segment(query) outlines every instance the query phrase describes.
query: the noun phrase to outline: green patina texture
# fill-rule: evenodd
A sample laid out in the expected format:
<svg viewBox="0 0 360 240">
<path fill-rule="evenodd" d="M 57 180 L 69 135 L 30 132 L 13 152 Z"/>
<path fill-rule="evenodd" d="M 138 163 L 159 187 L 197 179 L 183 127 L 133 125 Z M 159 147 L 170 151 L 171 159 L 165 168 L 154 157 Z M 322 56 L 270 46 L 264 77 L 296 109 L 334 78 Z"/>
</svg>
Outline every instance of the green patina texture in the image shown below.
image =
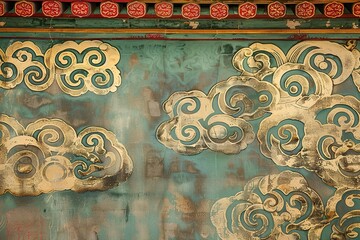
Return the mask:
<svg viewBox="0 0 360 240">
<path fill-rule="evenodd" d="M 116 29 L 147 28 L 187 29 L 197 28 L 198 29 L 287 29 L 291 28 L 302 29 L 331 29 L 335 28 L 346 29 L 357 28 L 359 25 L 359 18 L 348 18 L 330 19 L 326 18 L 306 19 L 297 19 L 295 18 L 281 19 L 226 19 L 221 21 L 213 19 L 197 19 L 189 21 L 186 19 L 156 19 L 152 20 L 146 19 L 132 19 L 126 18 L 122 19 L 80 18 L 76 19 L 58 18 L 34 18 L 4 17 L 0 17 L 0 21 L 5 23 L 4 27 L 55 28 L 112 28 Z M 190 24 L 190 22 L 196 23 L 196 26 Z"/>
<path fill-rule="evenodd" d="M 121 58 L 117 66 L 121 73 L 122 82 L 115 92 L 99 95 L 89 92 L 77 97 L 67 95 L 55 87 L 39 92 L 32 91 L 23 83 L 12 89 L 0 89 L 0 113 L 15 117 L 24 126 L 40 118 L 60 118 L 79 131 L 88 126 L 100 126 L 114 133 L 119 141 L 125 146 L 134 164 L 134 170 L 130 178 L 116 187 L 105 191 L 91 191 L 80 193 L 69 191 L 61 191 L 30 197 L 19 197 L 6 193 L 0 197 L 0 239 L 136 239 L 220 239 L 210 218 L 211 206 L 219 199 L 231 196 L 243 190 L 246 183 L 255 177 L 278 173 L 289 169 L 301 173 L 325 203 L 336 189 L 324 183 L 314 172 L 303 169 L 277 165 L 260 151 L 260 142 L 256 139 L 238 154 L 229 154 L 209 150 L 193 155 L 180 154 L 164 146 L 156 137 L 156 128 L 169 118 L 161 106 L 175 92 L 199 90 L 207 94 L 216 83 L 241 74 L 232 66 L 232 58 L 239 49 L 246 48 L 255 42 L 274 44 L 285 52 L 297 43 L 295 35 L 195 35 L 163 34 L 162 39 L 152 40 L 148 34 L 80 34 L 50 33 L 26 34 L 1 33 L 0 47 L 3 51 L 15 41 L 32 41 L 44 52 L 53 46 L 66 40 L 87 39 L 100 39 L 119 50 Z M 47 19 L 1 18 L 6 27 L 42 27 L 151 28 L 190 28 L 183 20 L 156 20 L 149 22 L 133 19 L 122 20 L 82 19 Z M 255 21 L 237 20 L 220 21 L 212 20 L 199 20 L 199 29 L 260 28 L 264 25 L 268 28 L 285 28 L 287 20 L 270 21 L 259 19 Z M 333 88 L 334 93 L 360 98 L 358 89 L 350 78 Z M 299 37 L 307 39 L 315 38 L 340 39 L 338 43 L 345 44 L 347 39 L 358 39 L 360 34 L 349 35 L 311 34 Z M 301 28 L 313 27 L 324 28 L 327 20 L 301 21 Z M 352 27 L 352 21 L 331 20 L 332 27 Z M 269 115 L 265 115 L 250 123 L 256 134 L 259 129 L 259 123 Z M 301 239 L 307 239 L 307 231 L 298 231 Z M 332 231 L 329 227 L 324 230 L 323 236 Z M 360 19 L 355 19 L 353 23 L 358 24 Z"/>
</svg>

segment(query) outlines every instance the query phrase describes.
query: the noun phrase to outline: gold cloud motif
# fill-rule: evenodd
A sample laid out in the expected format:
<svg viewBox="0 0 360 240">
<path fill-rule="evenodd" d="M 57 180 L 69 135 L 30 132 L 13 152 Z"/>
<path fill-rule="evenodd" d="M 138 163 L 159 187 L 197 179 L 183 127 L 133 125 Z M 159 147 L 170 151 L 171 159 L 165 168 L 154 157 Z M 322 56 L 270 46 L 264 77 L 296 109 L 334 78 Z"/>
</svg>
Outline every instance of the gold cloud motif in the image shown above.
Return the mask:
<svg viewBox="0 0 360 240">
<path fill-rule="evenodd" d="M 44 62 L 44 56 L 40 48 L 33 43 L 34 42 L 26 41 L 24 42 L 15 42 L 10 45 L 4 53 L 0 48 L 0 87 L 6 89 L 10 89 L 14 88 L 22 82 L 24 81 L 28 88 L 34 91 L 43 91 L 47 89 L 53 82 L 53 78 L 52 78 L 48 68 L 45 67 Z"/>
<path fill-rule="evenodd" d="M 40 119 L 30 124 L 25 128 L 15 119 L 3 114 L 0 118 L 0 174 L 2 178 L 0 185 L 0 195 L 9 192 L 14 195 L 23 196 L 32 196 L 55 191 L 70 190 L 78 192 L 109 189 L 127 180 L 133 170 L 132 161 L 123 145 L 119 143 L 113 133 L 103 128 L 97 127 L 88 127 L 77 133 L 71 126 L 59 119 Z"/>
<path fill-rule="evenodd" d="M 274 114 L 278 112 L 290 111 L 297 112 L 298 110 L 311 108 L 318 100 L 332 95 L 333 86 L 341 83 L 352 76 L 356 76 L 355 71 L 359 64 L 356 50 L 350 41 L 346 45 L 325 41 L 305 41 L 294 45 L 286 54 L 274 44 L 267 44 L 255 43 L 246 48 L 240 49 L 233 57 L 232 64 L 241 74 L 215 84 L 208 94 L 195 90 L 184 92 L 175 92 L 165 102 L 163 106 L 170 119 L 162 123 L 157 130 L 157 138 L 161 143 L 177 152 L 190 155 L 199 153 L 205 149 L 222 152 L 228 154 L 237 154 L 255 139 L 251 121 L 263 117 L 265 113 Z M 208 122 L 214 119 L 214 116 L 221 116 L 221 120 L 214 126 Z M 295 127 L 291 129 L 282 128 L 286 135 L 288 130 L 293 134 L 297 134 Z M 288 148 L 295 147 L 287 144 Z M 271 157 L 269 153 L 264 155 Z"/>
<path fill-rule="evenodd" d="M 324 207 L 320 197 L 308 184 L 306 180 L 301 174 L 290 171 L 284 171 L 278 174 L 269 175 L 264 177 L 257 177 L 249 181 L 245 186 L 243 191 L 237 193 L 236 195 L 220 199 L 212 206 L 211 213 L 211 220 L 216 229 L 218 234 L 221 239 L 233 240 L 240 239 L 251 239 L 255 240 L 266 239 L 303 239 L 304 236 L 313 239 L 315 229 L 318 229 L 324 213 Z"/>
<path fill-rule="evenodd" d="M 268 44 L 256 43 L 252 44 L 247 48 L 240 49 L 233 57 L 233 65 L 239 72 L 240 70 L 242 76 L 251 76 L 265 81 L 265 77 L 270 76 L 281 66 L 287 63 L 295 63 L 304 65 L 320 73 L 323 73 L 327 75 L 331 78 L 334 85 L 337 85 L 345 81 L 352 73 L 355 68 L 357 68 L 358 58 L 358 50 L 356 50 L 356 43 L 354 40 L 350 40 L 344 45 L 328 41 L 306 41 L 300 42 L 291 47 L 287 53 L 284 53 L 280 48 L 273 44 Z"/>
<path fill-rule="evenodd" d="M 262 116 L 277 103 L 279 94 L 275 87 L 269 83 L 260 81 L 252 77 L 242 77 L 234 76 L 225 81 L 221 81 L 212 88 L 207 95 L 201 91 L 177 92 L 170 96 L 163 106 L 170 119 L 162 123 L 157 130 L 157 138 L 161 143 L 177 152 L 190 155 L 199 153 L 205 149 L 231 154 L 238 153 L 254 140 L 255 136 L 252 125 L 245 120 L 257 118 Z"/>
<path fill-rule="evenodd" d="M 344 44 L 326 41 L 303 41 L 296 44 L 285 53 L 277 45 L 256 43 L 240 50 L 233 56 L 233 65 L 240 73 L 239 78 L 246 79 L 254 78 L 259 82 L 268 84 L 267 89 L 274 88 L 269 99 L 273 99 L 274 103 L 264 110 L 264 114 L 242 114 L 234 115 L 230 110 L 223 113 L 250 122 L 262 116 L 257 134 L 261 153 L 279 166 L 294 168 L 303 168 L 314 173 L 322 179 L 324 183 L 336 189 L 335 194 L 329 199 L 325 208 L 320 196 L 311 188 L 301 174 L 287 170 L 277 174 L 256 178 L 248 182 L 243 191 L 233 196 L 222 198 L 213 205 L 211 212 L 211 219 L 221 239 L 308 239 L 312 240 L 323 239 L 359 239 L 360 217 L 359 211 L 360 203 L 360 102 L 356 97 L 337 94 L 333 92 L 350 85 L 340 85 L 352 83 L 360 90 L 360 54 L 355 41 L 351 40 Z M 261 108 L 255 107 L 252 112 L 257 113 Z"/>
<path fill-rule="evenodd" d="M 334 95 L 327 97 L 321 98 L 311 107 L 307 109 L 300 108 L 289 105 L 280 111 L 273 112 L 273 114 L 261 122 L 259 128 L 257 135 L 260 145 L 261 152 L 267 157 L 271 158 L 277 165 L 293 167 L 297 168 L 301 167 L 314 172 L 326 183 L 337 188 L 345 187 L 360 188 L 360 159 L 358 158 L 360 151 L 360 101 L 351 96 Z"/>
<path fill-rule="evenodd" d="M 79 96 L 89 91 L 99 95 L 104 95 L 110 92 L 115 92 L 121 83 L 121 78 L 120 71 L 116 66 L 120 60 L 120 54 L 118 50 L 109 44 L 96 40 L 91 41 L 84 41 L 77 43 L 73 41 L 69 41 L 55 45 L 48 49 L 44 54 L 39 47 L 32 42 L 28 41 L 22 42 L 15 42 L 8 47 L 4 53 L 0 48 L 0 87 L 6 89 L 13 89 L 22 82 L 33 91 L 44 91 L 52 85 L 55 80 L 62 91 L 72 96 Z"/>
<path fill-rule="evenodd" d="M 78 43 L 71 41 L 70 41 L 55 45 L 45 53 L 45 65 L 50 69 L 51 69 L 59 86 L 64 92 L 73 96 L 78 96 L 90 91 L 100 95 L 104 95 L 110 92 L 115 92 L 121 83 L 121 79 L 120 72 L 116 66 L 116 65 L 120 60 L 120 52 L 109 44 L 98 41 L 85 41 Z"/>
<path fill-rule="evenodd" d="M 359 239 L 360 219 L 360 214 L 359 210 L 360 204 L 360 190 L 358 189 L 341 188 L 337 190 L 333 196 L 329 199 L 327 203 L 325 212 L 326 220 L 322 221 L 322 225 L 318 225 L 314 235 L 317 236 L 312 239 Z"/>
</svg>

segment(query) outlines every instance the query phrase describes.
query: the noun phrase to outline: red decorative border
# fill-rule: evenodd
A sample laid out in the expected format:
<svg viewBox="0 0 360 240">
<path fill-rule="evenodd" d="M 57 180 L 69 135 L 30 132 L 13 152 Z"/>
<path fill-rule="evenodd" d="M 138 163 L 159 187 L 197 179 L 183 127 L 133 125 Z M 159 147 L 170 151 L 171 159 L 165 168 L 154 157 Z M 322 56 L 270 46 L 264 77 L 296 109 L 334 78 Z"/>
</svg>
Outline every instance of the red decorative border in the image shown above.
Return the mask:
<svg viewBox="0 0 360 240">
<path fill-rule="evenodd" d="M 342 3 L 336 2 L 332 2 L 327 4 L 324 6 L 324 15 L 330 18 L 337 18 L 342 16 L 344 12 L 344 5 Z"/>
<path fill-rule="evenodd" d="M 268 18 L 277 19 L 287 17 L 295 17 L 286 9 L 293 6 L 295 9 L 294 13 L 297 18 L 305 19 L 309 19 L 315 16 L 320 18 L 343 18 L 360 17 L 360 0 L 353 0 L 357 2 L 352 4 L 352 15 L 345 11 L 346 2 L 350 2 L 343 0 L 329 0 L 327 4 L 322 1 L 302 0 L 303 2 L 296 4 L 292 1 L 273 0 L 269 1 L 258 1 L 238 2 L 238 17 L 231 13 L 229 6 L 235 7 L 236 2 L 232 2 L 227 4 L 222 1 L 214 0 L 210 2 L 198 1 L 192 1 L 158 0 L 163 2 L 143 0 L 137 0 L 133 1 L 129 0 L 0 0 L 0 16 L 7 16 L 11 17 L 15 15 L 25 17 L 42 16 L 36 13 L 41 2 L 43 16 L 55 18 L 55 17 L 90 17 L 97 18 L 101 17 L 106 18 L 126 17 L 120 11 L 121 4 L 127 3 L 127 13 L 130 18 L 139 18 L 146 17 L 150 19 L 156 18 L 166 18 L 179 17 L 179 9 L 174 5 L 173 1 L 178 4 L 184 2 L 181 8 L 181 17 L 191 20 L 199 18 L 209 19 L 210 18 L 221 20 L 229 17 L 234 18 L 243 18 L 248 19 L 257 17 L 257 6 L 254 2 L 266 7 L 266 13 L 261 11 L 260 18 Z M 153 6 L 155 11 L 151 11 L 147 16 L 147 9 L 150 5 L 151 10 Z M 65 9 L 71 2 L 71 16 L 69 14 L 69 9 Z M 15 4 L 14 10 L 6 8 L 14 3 Z M 319 7 L 323 8 L 322 14 L 318 11 Z M 93 10 L 99 8 L 99 12 L 93 13 Z M 208 8 L 201 12 L 201 7 Z"/>
<path fill-rule="evenodd" d="M 35 4 L 36 3 L 32 2 L 25 1 L 15 2 L 15 11 L 16 15 L 23 17 L 31 17 L 35 12 Z"/>
<path fill-rule="evenodd" d="M 219 2 L 218 2 L 210 5 L 210 15 L 211 17 L 219 20 L 227 18 L 229 14 L 229 6 L 226 4 Z"/>
<path fill-rule="evenodd" d="M 191 20 L 196 19 L 200 17 L 201 8 L 200 5 L 193 3 L 186 3 L 188 4 L 184 4 L 181 9 L 181 13 L 184 18 Z"/>
<path fill-rule="evenodd" d="M 280 2 L 276 1 L 271 3 L 267 6 L 267 10 L 269 17 L 276 19 L 284 17 L 286 14 L 286 5 Z"/>
<path fill-rule="evenodd" d="M 257 5 L 250 2 L 246 2 L 244 3 L 239 5 L 238 9 L 238 13 L 240 17 L 248 19 L 253 18 L 256 16 L 257 12 Z"/>
<path fill-rule="evenodd" d="M 352 7 L 352 12 L 354 16 L 359 17 L 360 17 L 360 2 L 356 3 L 354 3 Z"/>
<path fill-rule="evenodd" d="M 57 1 L 50 0 L 48 1 L 44 1 L 42 4 L 42 11 L 45 16 L 50 17 L 58 17 L 62 14 L 63 10 L 63 7 L 61 2 Z"/>
<path fill-rule="evenodd" d="M 90 15 L 92 11 L 91 6 L 91 4 L 87 2 L 83 2 L 80 1 L 76 2 L 72 2 L 71 5 L 71 11 L 74 16 L 80 17 L 80 18 L 89 16 Z"/>
<path fill-rule="evenodd" d="M 146 12 L 146 4 L 142 2 L 136 1 L 132 2 L 129 2 L 127 5 L 127 12 L 130 17 L 135 18 L 140 18 L 145 16 Z"/>
<path fill-rule="evenodd" d="M 3 16 L 7 11 L 7 3 L 2 1 L 0 1 L 0 16 Z"/>
<path fill-rule="evenodd" d="M 102 17 L 109 18 L 114 18 L 118 16 L 120 11 L 119 4 L 114 2 L 108 1 L 104 2 L 103 1 L 100 5 L 100 13 Z"/>
<path fill-rule="evenodd" d="M 313 17 L 315 15 L 315 11 L 316 9 L 314 4 L 310 2 L 306 1 L 303 2 L 298 4 L 297 4 L 295 8 L 295 13 L 298 18 L 302 18 L 305 19 Z"/>
<path fill-rule="evenodd" d="M 156 3 L 154 7 L 156 16 L 160 17 L 161 18 L 168 18 L 172 16 L 173 14 L 173 4 L 168 2 L 158 2 L 160 3 Z"/>
</svg>

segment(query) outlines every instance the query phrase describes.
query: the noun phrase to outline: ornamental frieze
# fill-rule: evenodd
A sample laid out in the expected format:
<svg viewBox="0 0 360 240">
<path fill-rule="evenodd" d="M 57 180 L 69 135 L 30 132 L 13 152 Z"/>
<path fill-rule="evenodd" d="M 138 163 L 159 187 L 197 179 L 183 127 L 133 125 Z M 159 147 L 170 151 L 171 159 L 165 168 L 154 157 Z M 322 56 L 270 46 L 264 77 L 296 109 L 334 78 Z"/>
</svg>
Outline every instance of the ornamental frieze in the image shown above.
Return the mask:
<svg viewBox="0 0 360 240">
<path fill-rule="evenodd" d="M 66 2 L 51 0 L 42 1 L 42 6 L 32 1 L 23 0 L 16 2 L 14 7 L 6 1 L 0 1 L 0 16 L 13 16 L 13 12 L 20 17 L 41 17 L 60 18 L 64 17 L 79 18 L 141 18 L 169 18 L 174 16 L 181 19 L 187 19 L 191 20 L 200 18 L 221 20 L 229 17 L 235 19 L 244 19 L 261 18 L 278 19 L 290 17 L 300 19 L 325 18 L 336 18 L 349 17 L 353 18 L 359 16 L 358 11 L 359 2 L 355 0 L 346 1 L 342 0 L 338 1 L 330 1 L 325 4 L 321 1 L 284 2 L 274 1 L 270 2 L 261 0 L 242 2 L 222 2 L 202 1 L 198 2 L 176 1 L 117 1 L 107 1 L 103 2 L 85 1 L 78 1 L 72 0 L 70 5 Z M 237 7 L 237 12 L 233 11 Z M 288 12 L 287 9 L 293 9 Z M 350 6 L 348 10 L 346 6 Z"/>
</svg>

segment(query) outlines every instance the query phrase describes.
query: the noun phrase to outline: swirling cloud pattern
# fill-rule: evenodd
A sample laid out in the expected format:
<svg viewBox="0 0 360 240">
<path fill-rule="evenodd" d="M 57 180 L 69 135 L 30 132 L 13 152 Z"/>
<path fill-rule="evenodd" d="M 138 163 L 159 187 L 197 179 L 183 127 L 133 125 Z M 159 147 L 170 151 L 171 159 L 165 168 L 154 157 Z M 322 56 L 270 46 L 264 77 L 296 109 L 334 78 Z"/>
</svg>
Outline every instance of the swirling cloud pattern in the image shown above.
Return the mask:
<svg viewBox="0 0 360 240">
<path fill-rule="evenodd" d="M 1 177 L 0 194 L 9 192 L 15 195 L 26 196 L 32 196 L 55 191 L 68 190 L 79 192 L 93 190 L 105 190 L 113 187 L 126 180 L 131 175 L 133 168 L 132 161 L 123 145 L 119 143 L 113 133 L 103 128 L 97 127 L 88 127 L 77 133 L 70 125 L 59 119 L 40 119 L 30 124 L 25 128 L 15 119 L 6 115 L 0 115 L 0 173 Z"/>
<path fill-rule="evenodd" d="M 255 136 L 252 125 L 245 120 L 255 118 L 259 118 L 275 105 L 277 101 L 277 90 L 269 83 L 260 81 L 251 77 L 238 77 L 234 76 L 217 84 L 211 89 L 207 95 L 201 91 L 179 92 L 172 94 L 164 104 L 164 109 L 171 119 L 161 124 L 157 130 L 157 134 L 158 140 L 166 146 L 180 153 L 187 154 L 197 154 L 205 149 L 209 149 L 229 154 L 233 154 L 238 153 L 254 140 Z"/>
<path fill-rule="evenodd" d="M 211 215 L 211 220 L 217 231 L 221 239 L 252 239 L 256 240 L 265 239 L 305 239 L 314 236 L 314 231 L 321 220 L 324 211 L 324 207 L 320 196 L 310 187 L 305 179 L 301 174 L 290 171 L 285 171 L 278 174 L 271 175 L 264 177 L 258 177 L 248 182 L 243 191 L 236 194 L 236 195 L 220 199 L 212 206 Z"/>
<path fill-rule="evenodd" d="M 270 116 L 261 122 L 257 136 L 260 142 L 261 151 L 265 156 L 270 158 L 277 164 L 282 166 L 297 167 L 302 167 L 315 172 L 319 176 L 328 184 L 337 188 L 345 186 L 359 188 L 360 172 L 360 164 L 358 156 L 360 151 L 360 128 L 359 123 L 360 113 L 360 101 L 353 97 L 349 96 L 334 95 L 320 99 L 308 109 L 299 108 L 289 105 L 280 111 L 275 112 Z"/>
<path fill-rule="evenodd" d="M 6 89 L 13 89 L 22 82 L 33 91 L 43 91 L 49 88 L 55 80 L 62 91 L 72 96 L 79 96 L 89 91 L 100 95 L 104 95 L 110 92 L 115 92 L 121 83 L 120 71 L 116 66 L 120 60 L 120 53 L 116 48 L 107 43 L 96 40 L 92 41 L 84 41 L 77 43 L 73 41 L 69 41 L 55 45 L 48 49 L 44 54 L 41 49 L 32 42 L 28 41 L 22 42 L 15 42 L 8 47 L 5 52 L 0 49 L 0 87 Z"/>
<path fill-rule="evenodd" d="M 278 115 L 286 111 L 296 112 L 310 108 L 314 105 L 318 105 L 317 101 L 332 95 L 334 85 L 340 84 L 351 76 L 356 76 L 355 71 L 358 66 L 357 52 L 350 41 L 346 46 L 331 42 L 305 41 L 295 45 L 286 53 L 273 44 L 254 43 L 247 48 L 240 49 L 233 57 L 233 66 L 240 72 L 240 76 L 233 76 L 214 85 L 208 94 L 195 90 L 187 92 L 177 92 L 171 95 L 164 104 L 164 109 L 170 118 L 159 126 L 157 133 L 158 140 L 167 147 L 183 154 L 196 154 L 206 149 L 222 152 L 228 154 L 234 154 L 238 153 L 254 140 L 254 133 L 251 121 L 261 118 L 267 113 Z M 282 147 L 286 141 L 296 141 L 288 138 L 288 134 L 301 134 L 295 126 L 290 129 L 282 128 L 284 132 L 277 136 L 282 139 L 280 143 L 273 143 Z M 282 149 L 284 153 L 302 148 L 300 142 L 288 142 L 289 151 Z M 213 123 L 214 116 L 219 116 L 217 125 L 209 124 L 209 120 Z M 300 126 L 305 124 L 298 119 L 292 119 Z M 280 154 L 273 146 L 273 155 Z M 269 153 L 265 156 L 271 157 Z"/>
<path fill-rule="evenodd" d="M 173 93 L 164 104 L 164 109 L 170 119 L 159 126 L 157 133 L 159 141 L 166 146 L 182 154 L 195 154 L 205 149 L 231 154 L 238 153 L 255 140 L 254 133 L 259 143 L 261 153 L 279 166 L 295 169 L 300 168 L 313 172 L 322 179 L 324 183 L 337 190 L 324 207 L 321 198 L 309 185 L 302 174 L 287 170 L 280 173 L 256 178 L 248 182 L 242 192 L 216 201 L 211 210 L 211 219 L 221 239 L 355 239 L 359 238 L 360 220 L 358 210 L 359 206 L 360 172 L 360 100 L 355 96 L 338 94 L 351 83 L 360 90 L 360 53 L 356 46 L 356 41 L 349 41 L 345 44 L 326 41 L 303 41 L 294 45 L 286 52 L 274 44 L 255 43 L 238 51 L 233 58 L 233 66 L 240 74 L 215 84 L 208 94 L 199 91 L 179 92 Z M 236 142 L 218 140 L 238 139 L 230 130 L 233 126 L 244 131 L 249 137 Z M 212 125 L 214 117 L 223 124 Z"/>
<path fill-rule="evenodd" d="M 24 81 L 28 88 L 34 91 L 42 91 L 46 89 L 53 83 L 53 79 L 50 75 L 49 69 L 45 67 L 44 62 L 44 56 L 40 48 L 32 42 L 28 41 L 23 42 L 15 42 L 8 47 L 4 53 L 0 48 L 0 87 L 6 89 L 11 89 L 15 87 Z"/>
<path fill-rule="evenodd" d="M 327 202 L 325 215 L 327 220 L 320 225 L 315 232 L 316 239 L 359 239 L 360 223 L 360 215 L 359 211 L 360 205 L 360 190 L 358 189 L 341 188 L 337 190 L 333 196 Z"/>
<path fill-rule="evenodd" d="M 305 41 L 294 45 L 286 54 L 275 45 L 255 43 L 238 51 L 233 58 L 233 65 L 242 74 L 220 82 L 213 86 L 207 95 L 201 91 L 179 92 L 175 93 L 164 103 L 164 108 L 171 119 L 161 124 L 158 130 L 158 139 L 166 146 L 178 152 L 186 154 L 195 154 L 207 148 L 229 154 L 238 153 L 254 140 L 252 121 L 261 118 L 257 136 L 262 154 L 273 160 L 277 165 L 305 169 L 315 172 L 326 183 L 337 188 L 343 186 L 360 188 L 360 171 L 358 158 L 360 147 L 359 117 L 360 103 L 355 97 L 337 95 L 333 94 L 334 86 L 342 83 L 348 79 L 356 80 L 356 72 L 359 67 L 359 54 L 351 41 L 344 45 L 332 42 L 316 41 Z M 244 138 L 239 138 L 234 128 L 242 129 Z M 223 122 L 223 124 L 212 125 L 214 116 L 218 116 L 216 122 Z"/>
</svg>

